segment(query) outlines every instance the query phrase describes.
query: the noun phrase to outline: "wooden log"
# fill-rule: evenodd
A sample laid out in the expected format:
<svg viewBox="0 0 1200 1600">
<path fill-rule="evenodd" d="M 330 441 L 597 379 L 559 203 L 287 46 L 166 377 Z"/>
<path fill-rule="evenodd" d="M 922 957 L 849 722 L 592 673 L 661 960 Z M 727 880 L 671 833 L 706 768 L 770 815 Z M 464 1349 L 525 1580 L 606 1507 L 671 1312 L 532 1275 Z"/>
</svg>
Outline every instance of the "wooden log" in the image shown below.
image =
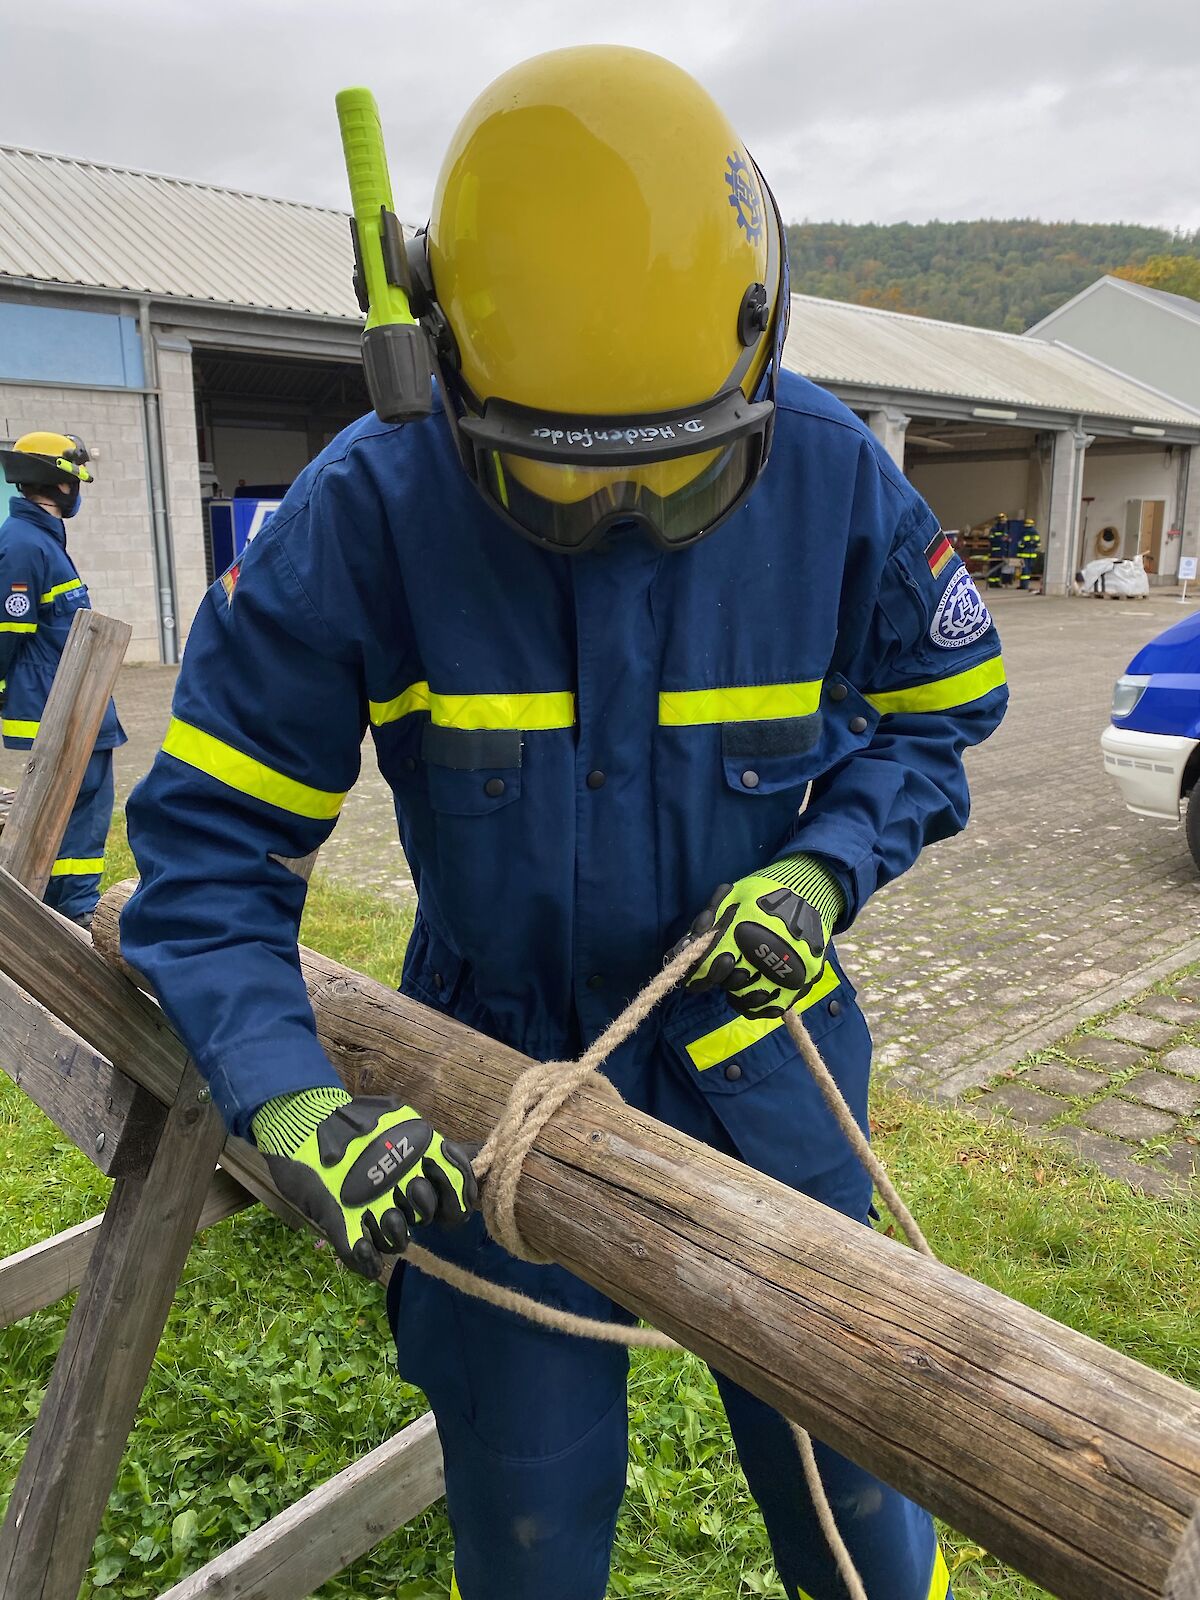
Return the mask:
<svg viewBox="0 0 1200 1600">
<path fill-rule="evenodd" d="M 57 1302 L 79 1285 L 90 1261 L 104 1217 L 100 1214 L 0 1261 L 0 1329 Z M 227 1173 L 219 1169 L 214 1175 L 197 1224 L 197 1234 L 253 1204 L 255 1198 Z"/>
<path fill-rule="evenodd" d="M 426 1415 L 292 1505 L 229 1550 L 169 1589 L 159 1600 L 300 1600 L 435 1502 L 444 1492 L 442 1455 L 432 1415 Z"/>
<path fill-rule="evenodd" d="M 149 1165 L 166 1117 L 162 1103 L 119 1071 L 80 1038 L 30 998 L 8 978 L 0 974 L 0 1067 L 105 1175 L 115 1178 L 144 1172 Z"/>
<path fill-rule="evenodd" d="M 1200 1395 L 842 1217 L 598 1092 L 585 1090 L 542 1132 L 521 1184 L 517 1218 L 530 1243 L 662 1328 L 777 1408 L 955 1524 L 1065 1600 L 1158 1600 L 1200 1488 Z M 487 1132 L 527 1058 L 324 958 L 302 953 L 322 1039 L 352 1089 L 402 1093 L 457 1138 L 479 1139 Z M 126 1012 L 142 1017 L 142 1001 L 121 1000 L 93 968 L 95 952 L 76 949 L 73 981 L 39 972 L 28 952 L 55 943 L 44 914 L 0 875 L 0 967 L 47 1005 L 49 989 L 74 1009 L 63 1020 L 118 1035 Z M 97 943 L 112 953 L 126 888 L 108 895 L 97 921 Z M 133 1056 L 120 1063 L 149 1087 L 163 1072 Z M 20 913 L 21 938 L 8 925 Z"/>
<path fill-rule="evenodd" d="M 132 632 L 130 625 L 90 610 L 76 613 L 43 713 L 40 726 L 0 839 L 0 865 L 40 897 L 45 889 Z"/>
<path fill-rule="evenodd" d="M 197 1072 L 190 1066 L 183 1075 L 148 1175 L 121 1179 L 116 1183 L 12 1493 L 0 1539 L 0 1595 L 5 1600 L 75 1600 L 84 1577 L 102 1515 L 209 1186 L 225 1131 Z"/>
</svg>

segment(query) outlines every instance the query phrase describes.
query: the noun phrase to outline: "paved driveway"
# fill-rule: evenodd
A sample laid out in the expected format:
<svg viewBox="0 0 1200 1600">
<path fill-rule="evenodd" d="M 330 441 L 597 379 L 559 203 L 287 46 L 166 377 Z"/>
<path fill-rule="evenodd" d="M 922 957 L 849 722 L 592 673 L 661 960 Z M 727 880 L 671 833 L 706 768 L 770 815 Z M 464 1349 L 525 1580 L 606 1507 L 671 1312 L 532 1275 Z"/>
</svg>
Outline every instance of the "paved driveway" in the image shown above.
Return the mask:
<svg viewBox="0 0 1200 1600">
<path fill-rule="evenodd" d="M 876 1035 L 880 1062 L 905 1081 L 951 1093 L 989 1076 L 1004 1059 L 1068 1033 L 1078 1017 L 1133 994 L 1146 977 L 1200 953 L 1200 876 L 1192 864 L 1180 829 L 1128 815 L 1101 767 L 1097 741 L 1106 720 L 1111 685 L 1137 647 L 1184 613 L 1173 599 L 1126 603 L 1058 600 L 1018 594 L 997 596 L 996 607 L 1013 689 L 1012 710 L 994 739 L 969 756 L 975 810 L 968 832 L 927 852 L 915 869 L 874 900 L 841 946 Z M 362 778 L 322 856 L 322 869 L 392 898 L 411 894 L 411 882 L 396 838 L 390 798 L 366 751 Z M 147 767 L 166 727 L 173 671 L 135 666 L 124 671 L 117 698 L 131 742 L 117 755 L 120 797 Z M 0 782 L 14 782 L 21 758 L 8 753 L 0 759 Z"/>
</svg>

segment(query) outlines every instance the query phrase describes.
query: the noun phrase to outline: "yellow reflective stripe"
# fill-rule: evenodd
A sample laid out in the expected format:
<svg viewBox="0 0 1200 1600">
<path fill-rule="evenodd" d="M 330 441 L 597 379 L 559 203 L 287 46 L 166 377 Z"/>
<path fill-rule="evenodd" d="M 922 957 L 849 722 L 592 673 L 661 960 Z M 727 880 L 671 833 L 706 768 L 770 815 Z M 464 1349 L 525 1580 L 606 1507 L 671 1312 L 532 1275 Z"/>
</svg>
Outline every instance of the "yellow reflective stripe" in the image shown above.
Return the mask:
<svg viewBox="0 0 1200 1600">
<path fill-rule="evenodd" d="M 38 626 L 37 622 L 25 623 L 6 621 L 0 623 L 0 632 L 17 633 L 32 633 L 37 631 Z"/>
<path fill-rule="evenodd" d="M 686 1045 L 686 1052 L 698 1070 L 704 1071 L 754 1044 L 784 1024 L 783 1018 L 757 1019 L 740 1016 Z M 798 1013 L 807 1010 L 840 985 L 840 980 L 834 968 L 828 962 L 814 986 L 793 1008 Z"/>
<path fill-rule="evenodd" d="M 1006 676 L 1002 658 L 998 656 L 963 672 L 907 688 L 875 694 L 866 694 L 865 698 L 883 715 L 899 712 L 926 712 L 953 709 L 968 704 L 1006 683 Z"/>
<path fill-rule="evenodd" d="M 79 577 L 69 581 L 53 587 L 41 596 L 40 603 L 48 604 L 61 595 L 85 587 Z"/>
<path fill-rule="evenodd" d="M 807 716 L 819 709 L 822 685 L 820 680 L 779 684 L 665 692 L 659 694 L 659 724 L 667 726 L 688 726 L 740 721 L 762 721 Z"/>
<path fill-rule="evenodd" d="M 450 1600 L 461 1600 L 461 1593 L 458 1587 L 456 1575 L 452 1571 L 452 1577 L 450 1595 Z"/>
<path fill-rule="evenodd" d="M 328 820 L 337 817 L 346 794 L 321 790 L 292 779 L 219 739 L 177 718 L 172 718 L 162 748 L 164 752 L 235 790 L 266 802 L 290 813 L 315 820 Z"/>
<path fill-rule="evenodd" d="M 428 682 L 419 682 L 408 687 L 401 694 L 386 702 L 369 701 L 369 716 L 372 724 L 381 725 L 398 720 L 406 715 L 420 711 L 428 711 L 430 707 L 430 693 Z"/>
<path fill-rule="evenodd" d="M 945 1600 L 949 1590 L 949 1573 L 940 1545 L 935 1552 L 934 1569 L 926 1600 Z"/>
<path fill-rule="evenodd" d="M 3 734 L 11 737 L 36 739 L 40 726 L 40 721 L 26 721 L 4 718 L 0 724 Z"/>
<path fill-rule="evenodd" d="M 532 693 L 528 694 L 457 695 L 433 693 L 425 681 L 410 686 L 390 702 L 369 702 L 370 721 L 376 725 L 382 725 L 417 711 L 429 711 L 433 724 L 466 730 L 506 730 L 537 731 L 573 727 L 575 722 L 575 698 L 571 692 Z"/>
<path fill-rule="evenodd" d="M 97 875 L 102 873 L 104 866 L 104 858 L 59 858 L 52 864 L 51 877 L 71 875 Z"/>
</svg>

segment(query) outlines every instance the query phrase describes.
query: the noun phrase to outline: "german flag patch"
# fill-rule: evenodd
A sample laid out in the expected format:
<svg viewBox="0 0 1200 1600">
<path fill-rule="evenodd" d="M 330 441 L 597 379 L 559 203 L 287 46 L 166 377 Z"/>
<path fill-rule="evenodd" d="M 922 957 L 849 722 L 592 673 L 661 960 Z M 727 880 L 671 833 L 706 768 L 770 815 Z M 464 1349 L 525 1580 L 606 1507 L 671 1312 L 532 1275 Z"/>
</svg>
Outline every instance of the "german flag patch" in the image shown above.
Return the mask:
<svg viewBox="0 0 1200 1600">
<path fill-rule="evenodd" d="M 955 552 L 945 533 L 939 529 L 926 547 L 924 554 L 933 577 L 939 577 L 953 557 Z"/>
<path fill-rule="evenodd" d="M 232 606 L 233 596 L 240 572 L 240 560 L 232 564 L 221 576 L 219 581 L 225 593 L 227 606 Z"/>
</svg>

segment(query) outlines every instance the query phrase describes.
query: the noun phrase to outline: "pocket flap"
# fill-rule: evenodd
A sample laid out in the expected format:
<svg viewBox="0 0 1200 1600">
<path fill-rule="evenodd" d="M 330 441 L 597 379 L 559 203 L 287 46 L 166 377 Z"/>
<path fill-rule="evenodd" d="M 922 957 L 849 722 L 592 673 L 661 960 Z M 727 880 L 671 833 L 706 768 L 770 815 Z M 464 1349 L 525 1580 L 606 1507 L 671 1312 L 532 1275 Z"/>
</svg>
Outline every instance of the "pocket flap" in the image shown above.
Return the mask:
<svg viewBox="0 0 1200 1600">
<path fill-rule="evenodd" d="M 769 1076 L 786 1061 L 796 1059 L 796 1051 L 782 1017 L 762 1020 L 741 1017 L 722 1001 L 718 1010 L 682 1016 L 666 1033 L 667 1041 L 706 1094 L 730 1095 L 743 1093 Z M 827 963 L 819 980 L 795 1008 L 815 1042 L 839 1023 L 852 990 L 833 963 Z"/>
</svg>

